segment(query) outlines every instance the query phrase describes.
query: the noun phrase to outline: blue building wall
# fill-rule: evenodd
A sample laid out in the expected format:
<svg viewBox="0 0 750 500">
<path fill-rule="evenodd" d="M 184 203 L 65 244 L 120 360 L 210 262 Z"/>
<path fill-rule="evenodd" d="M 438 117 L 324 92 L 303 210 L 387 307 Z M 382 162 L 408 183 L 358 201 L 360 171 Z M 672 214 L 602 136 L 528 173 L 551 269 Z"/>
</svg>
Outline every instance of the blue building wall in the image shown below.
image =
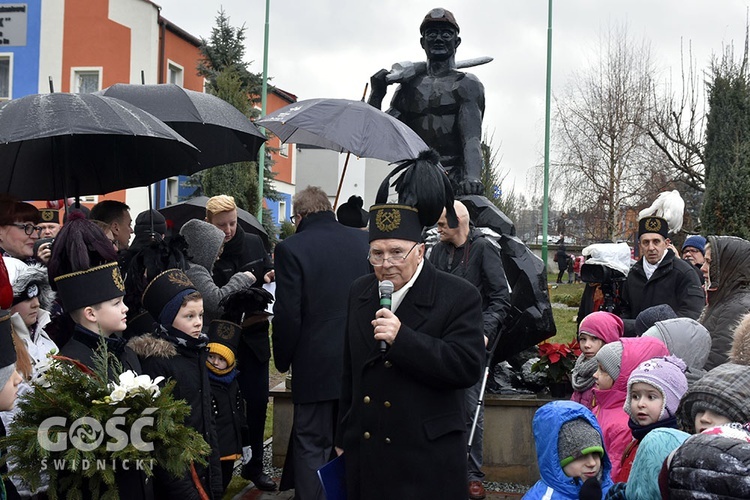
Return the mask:
<svg viewBox="0 0 750 500">
<path fill-rule="evenodd" d="M 26 46 L 12 46 L 0 45 L 0 52 L 13 54 L 13 63 L 12 99 L 38 93 L 40 49 L 41 5 L 42 0 L 34 0 L 16 1 L 0 0 L 0 5 L 26 5 L 27 9 L 26 18 L 27 23 L 26 30 Z"/>
</svg>

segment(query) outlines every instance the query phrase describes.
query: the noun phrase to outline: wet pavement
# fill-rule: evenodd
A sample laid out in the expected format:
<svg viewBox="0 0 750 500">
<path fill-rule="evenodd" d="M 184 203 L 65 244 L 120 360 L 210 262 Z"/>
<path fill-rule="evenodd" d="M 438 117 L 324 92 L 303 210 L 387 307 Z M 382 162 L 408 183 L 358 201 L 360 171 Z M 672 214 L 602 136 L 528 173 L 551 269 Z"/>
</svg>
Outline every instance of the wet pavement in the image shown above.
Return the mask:
<svg viewBox="0 0 750 500">
<path fill-rule="evenodd" d="M 261 491 L 250 485 L 233 498 L 233 500 L 288 500 L 294 498 L 294 491 L 290 490 L 282 492 L 277 491 L 271 492 Z M 487 491 L 486 500 L 517 500 L 522 497 L 522 493 L 510 493 L 491 491 Z M 274 478 L 276 481 L 278 484 L 278 478 Z"/>
</svg>

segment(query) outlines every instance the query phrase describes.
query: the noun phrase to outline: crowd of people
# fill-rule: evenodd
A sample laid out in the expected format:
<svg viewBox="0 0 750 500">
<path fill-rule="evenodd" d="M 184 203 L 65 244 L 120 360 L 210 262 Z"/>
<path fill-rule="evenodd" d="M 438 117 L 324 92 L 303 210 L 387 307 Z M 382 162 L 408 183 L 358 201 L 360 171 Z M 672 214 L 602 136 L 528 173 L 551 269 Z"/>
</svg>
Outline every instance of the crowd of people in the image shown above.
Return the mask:
<svg viewBox="0 0 750 500">
<path fill-rule="evenodd" d="M 93 368 L 96 349 L 102 341 L 127 370 L 176 381 L 174 395 L 191 407 L 187 422 L 212 448 L 205 465 L 197 464 L 176 477 L 157 467 L 151 479 L 142 471 L 114 471 L 119 493 L 124 498 L 222 498 L 236 467 L 259 489 L 274 490 L 279 486 L 264 470 L 262 445 L 268 395 L 271 323 L 274 360 L 280 372 L 292 370 L 293 428 L 281 486 L 302 499 L 326 498 L 316 471 L 338 455 L 344 455 L 349 498 L 483 498 L 482 447 L 481 374 L 510 311 L 510 294 L 499 247 L 474 227 L 464 204 L 453 202 L 454 224 L 446 208 L 435 222 L 440 241 L 428 251 L 423 243 L 424 221 L 415 207 L 387 202 L 362 211 L 360 200 L 351 199 L 334 213 L 326 193 L 313 186 L 296 193 L 293 204 L 296 233 L 277 245 L 272 258 L 260 238 L 238 227 L 235 201 L 224 194 L 208 200 L 205 220 L 192 219 L 169 236 L 165 219 L 155 210 L 137 215 L 133 242 L 129 208 L 120 202 L 102 201 L 88 215 L 72 209 L 61 225 L 58 212 L 8 198 L 0 200 L 0 232 L 5 286 L 0 295 L 6 310 L 0 318 L 0 404 L 3 434 L 7 432 L 17 410 L 13 400 L 34 389 L 33 379 L 50 354 L 60 354 Z M 750 494 L 750 311 L 748 241 L 731 236 L 688 237 L 677 255 L 663 218 L 646 216 L 639 223 L 640 260 L 633 265 L 622 288 L 622 314 L 596 310 L 581 320 L 577 337 L 582 352 L 571 375 L 574 397 L 542 406 L 532 420 L 541 480 L 526 493 L 527 498 L 683 498 L 706 493 L 742 498 Z M 13 475 L 12 459 L 3 484 L 8 498 L 39 496 Z M 273 298 L 260 287 L 273 281 L 277 284 L 272 316 L 266 311 Z M 50 238 L 38 245 L 43 230 Z"/>
<path fill-rule="evenodd" d="M 639 247 L 641 258 L 632 266 L 622 288 L 620 316 L 607 311 L 593 311 L 580 321 L 577 338 L 582 352 L 572 372 L 573 395 L 571 401 L 547 403 L 536 412 L 533 423 L 541 479 L 524 498 L 650 499 L 671 498 L 750 498 L 750 304 L 748 298 L 750 263 L 747 259 L 750 242 L 735 236 L 687 236 L 679 253 L 670 240 L 667 220 L 652 215 L 639 220 Z"/>
</svg>

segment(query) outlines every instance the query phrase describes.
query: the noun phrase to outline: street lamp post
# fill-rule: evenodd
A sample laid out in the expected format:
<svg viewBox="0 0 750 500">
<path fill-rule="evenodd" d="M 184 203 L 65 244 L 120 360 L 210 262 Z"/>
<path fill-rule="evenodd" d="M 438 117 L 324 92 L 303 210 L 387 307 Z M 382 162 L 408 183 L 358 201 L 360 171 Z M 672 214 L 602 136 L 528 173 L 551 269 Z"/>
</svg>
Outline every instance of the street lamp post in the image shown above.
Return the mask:
<svg viewBox="0 0 750 500">
<path fill-rule="evenodd" d="M 548 240 L 548 228 L 549 188 L 550 139 L 551 115 L 550 111 L 551 103 L 551 68 L 552 46 L 552 0 L 548 0 L 547 56 L 546 83 L 546 97 L 545 130 L 544 185 L 542 223 L 543 238 L 542 245 L 542 257 L 545 267 L 547 266 Z"/>
<path fill-rule="evenodd" d="M 270 0 L 266 0 L 265 13 L 264 40 L 263 72 L 262 77 L 261 104 L 261 116 L 265 116 L 267 109 L 267 91 L 268 69 L 269 22 Z M 265 160 L 266 152 L 264 143 L 259 150 L 258 169 L 258 194 L 259 204 L 257 216 L 258 221 L 262 223 L 263 207 L 263 203 Z M 261 131 L 265 133 L 265 129 L 261 128 Z"/>
</svg>

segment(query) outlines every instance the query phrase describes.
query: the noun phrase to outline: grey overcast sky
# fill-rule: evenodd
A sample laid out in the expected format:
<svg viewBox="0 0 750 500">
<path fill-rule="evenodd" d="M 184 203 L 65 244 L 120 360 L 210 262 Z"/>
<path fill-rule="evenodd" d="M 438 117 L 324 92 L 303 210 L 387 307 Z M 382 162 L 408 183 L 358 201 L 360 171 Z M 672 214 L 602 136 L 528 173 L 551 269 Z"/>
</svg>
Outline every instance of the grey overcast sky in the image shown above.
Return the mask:
<svg viewBox="0 0 750 500">
<path fill-rule="evenodd" d="M 486 99 L 484 129 L 492 135 L 502 157 L 501 168 L 509 171 L 517 189 L 527 193 L 533 166 L 543 162 L 547 20 L 547 0 L 453 0 L 438 2 L 431 0 L 271 0 L 268 72 L 273 84 L 303 99 L 322 97 L 359 99 L 372 74 L 401 60 L 424 61 L 424 54 L 419 45 L 419 23 L 432 7 L 443 7 L 453 12 L 459 25 L 462 40 L 457 60 L 490 55 L 495 61 L 466 71 L 476 74 L 485 85 Z M 681 45 L 690 42 L 698 68 L 708 68 L 712 54 L 720 54 L 723 44 L 733 43 L 738 50 L 742 50 L 749 0 L 553 0 L 553 22 L 552 91 L 558 94 L 575 72 L 582 70 L 594 59 L 601 33 L 607 33 L 608 27 L 626 23 L 631 38 L 650 41 L 652 55 L 661 76 L 679 82 Z M 223 7 L 233 26 L 247 26 L 246 53 L 252 71 L 262 72 L 265 0 L 155 0 L 162 8 L 162 15 L 195 36 L 208 37 L 218 11 Z"/>
</svg>

